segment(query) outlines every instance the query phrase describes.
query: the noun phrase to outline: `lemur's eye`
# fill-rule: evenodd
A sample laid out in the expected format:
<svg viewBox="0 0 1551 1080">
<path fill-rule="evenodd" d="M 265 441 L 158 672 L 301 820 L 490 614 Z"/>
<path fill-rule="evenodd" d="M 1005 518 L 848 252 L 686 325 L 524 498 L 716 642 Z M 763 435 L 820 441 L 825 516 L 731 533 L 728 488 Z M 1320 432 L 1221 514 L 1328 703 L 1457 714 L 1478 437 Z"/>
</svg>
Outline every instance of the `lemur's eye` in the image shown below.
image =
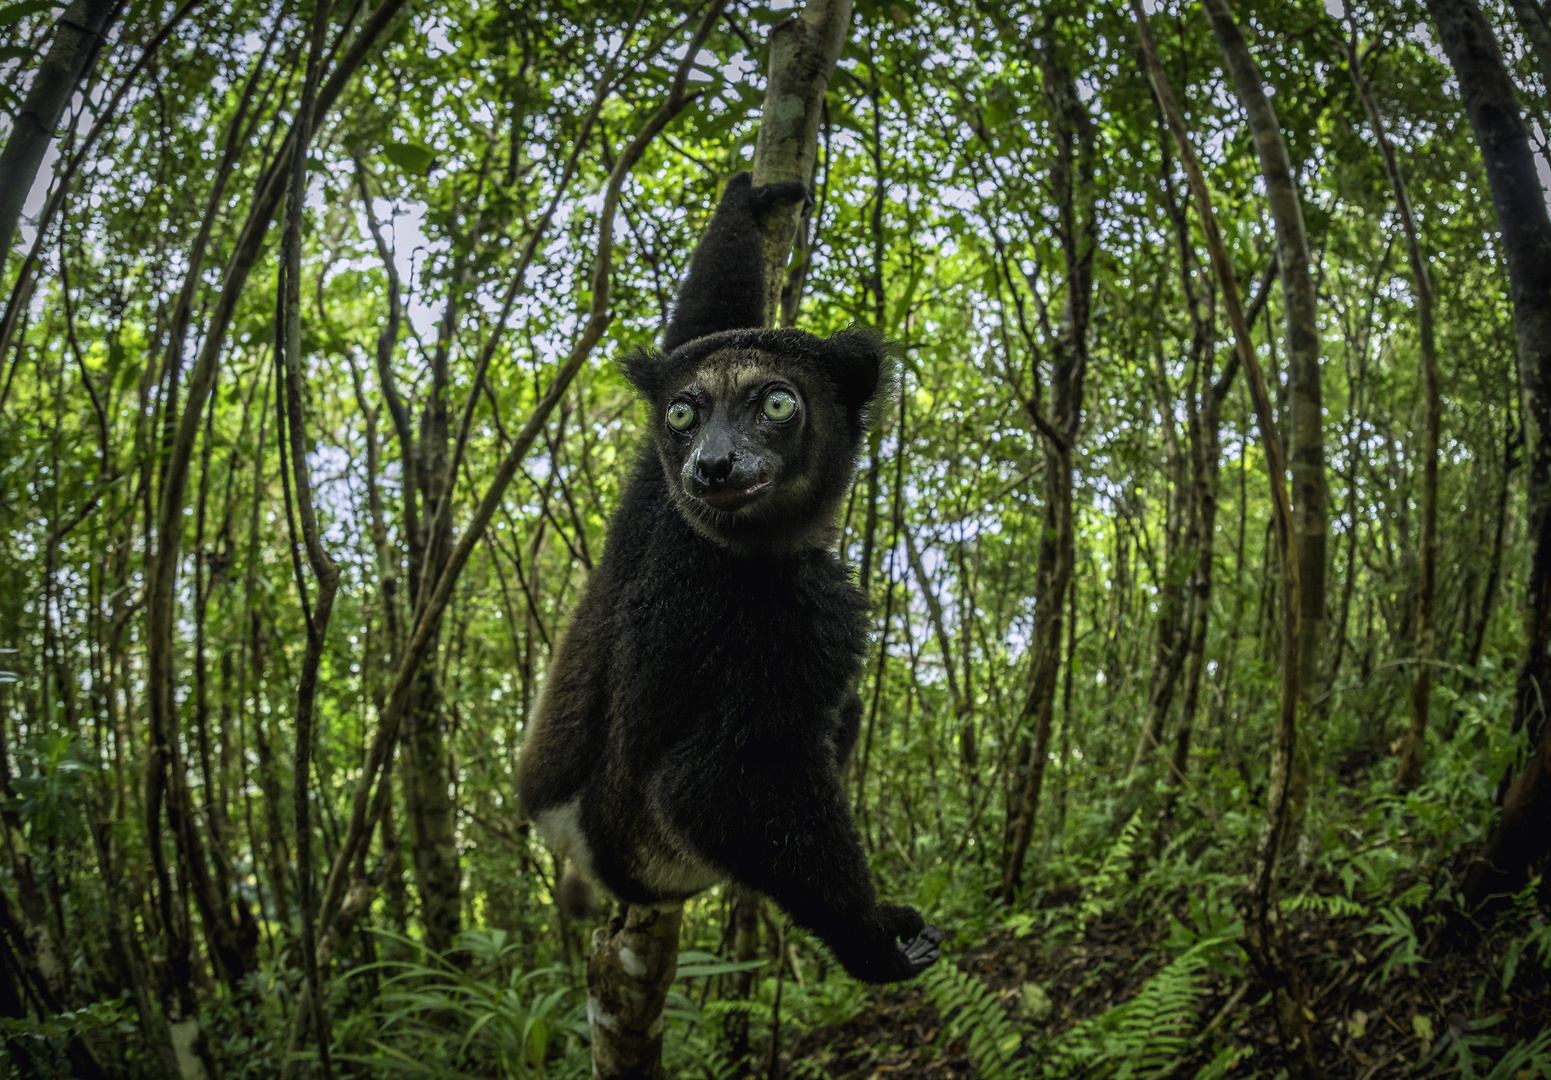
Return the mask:
<svg viewBox="0 0 1551 1080">
<path fill-rule="evenodd" d="M 670 428 L 677 432 L 687 431 L 694 423 L 696 419 L 696 414 L 694 409 L 688 402 L 678 401 L 669 406 L 666 413 L 666 420 Z"/>
<path fill-rule="evenodd" d="M 774 390 L 765 396 L 763 403 L 763 413 L 770 420 L 779 422 L 790 419 L 797 410 L 797 401 L 793 394 L 784 390 Z"/>
</svg>

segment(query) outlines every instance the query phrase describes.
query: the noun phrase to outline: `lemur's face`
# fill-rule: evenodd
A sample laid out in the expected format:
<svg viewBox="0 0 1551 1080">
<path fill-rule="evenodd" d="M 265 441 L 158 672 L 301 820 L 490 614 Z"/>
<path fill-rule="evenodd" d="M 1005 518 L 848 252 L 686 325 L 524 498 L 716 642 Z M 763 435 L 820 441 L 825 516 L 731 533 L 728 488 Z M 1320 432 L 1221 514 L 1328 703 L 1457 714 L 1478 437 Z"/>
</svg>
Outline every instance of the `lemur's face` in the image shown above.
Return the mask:
<svg viewBox="0 0 1551 1080">
<path fill-rule="evenodd" d="M 775 372 L 758 366 L 707 366 L 669 400 L 662 415 L 669 443 L 683 449 L 678 480 L 683 493 L 717 511 L 735 513 L 777 493 L 787 467 L 801 443 L 808 416 L 800 389 Z"/>
<path fill-rule="evenodd" d="M 669 356 L 638 349 L 622 358 L 624 373 L 649 404 L 652 437 L 673 507 L 702 536 L 740 555 L 777 555 L 823 548 L 832 542 L 839 509 L 851 485 L 868 409 L 885 375 L 886 354 L 882 342 L 869 331 L 852 329 L 822 338 L 793 329 L 745 329 L 709 334 L 679 347 Z"/>
<path fill-rule="evenodd" d="M 806 373 L 782 364 L 777 356 L 741 350 L 713 354 L 675 388 L 654 404 L 658 450 L 675 503 L 699 531 L 739 547 L 758 546 L 759 537 L 788 539 L 793 528 L 802 529 L 823 503 L 822 462 L 835 472 L 849 473 L 842 406 Z"/>
</svg>

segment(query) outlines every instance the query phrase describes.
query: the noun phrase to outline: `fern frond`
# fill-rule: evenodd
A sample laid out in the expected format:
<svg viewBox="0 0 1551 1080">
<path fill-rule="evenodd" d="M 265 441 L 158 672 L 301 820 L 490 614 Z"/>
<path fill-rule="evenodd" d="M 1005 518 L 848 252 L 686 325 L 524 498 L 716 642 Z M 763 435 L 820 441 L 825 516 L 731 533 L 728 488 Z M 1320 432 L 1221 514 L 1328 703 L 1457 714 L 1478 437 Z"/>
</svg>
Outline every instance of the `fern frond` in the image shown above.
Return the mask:
<svg viewBox="0 0 1551 1080">
<path fill-rule="evenodd" d="M 1159 971 L 1131 999 L 1073 1027 L 1051 1045 L 1042 1064 L 1044 1076 L 1056 1080 L 1078 1075 L 1144 1075 L 1160 1070 L 1191 1049 L 1190 1033 L 1196 1018 L 1210 955 L 1225 939 L 1215 938 L 1200 942 Z"/>
<path fill-rule="evenodd" d="M 1096 871 L 1080 880 L 1082 892 L 1077 930 L 1079 938 L 1084 931 L 1088 922 L 1102 914 L 1106 906 L 1112 902 L 1112 898 L 1123 894 L 1124 890 L 1119 887 L 1128 877 L 1134 851 L 1141 829 L 1141 810 L 1137 809 L 1123 828 Z"/>
<path fill-rule="evenodd" d="M 943 1018 L 944 1040 L 963 1039 L 978 1076 L 988 1080 L 1020 1080 L 1028 1072 L 1012 1059 L 1022 1044 L 1022 1036 L 993 992 L 982 981 L 952 964 L 940 963 L 931 968 L 922 978 L 923 990 Z"/>
<path fill-rule="evenodd" d="M 1332 917 L 1362 917 L 1368 914 L 1366 906 L 1355 900 L 1339 895 L 1328 895 L 1306 894 L 1282 899 L 1280 903 L 1281 910 L 1285 912 L 1310 911 L 1322 912 Z"/>
</svg>

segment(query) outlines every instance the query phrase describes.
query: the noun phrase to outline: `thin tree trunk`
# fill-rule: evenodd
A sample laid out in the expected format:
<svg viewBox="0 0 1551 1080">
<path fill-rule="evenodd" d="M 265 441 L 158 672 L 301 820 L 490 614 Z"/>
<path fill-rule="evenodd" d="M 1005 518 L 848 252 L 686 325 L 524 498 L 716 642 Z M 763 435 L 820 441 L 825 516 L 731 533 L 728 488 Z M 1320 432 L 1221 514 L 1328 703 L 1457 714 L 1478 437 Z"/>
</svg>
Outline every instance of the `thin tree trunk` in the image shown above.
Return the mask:
<svg viewBox="0 0 1551 1080">
<path fill-rule="evenodd" d="M 1039 53 L 1055 149 L 1049 184 L 1059 217 L 1059 233 L 1066 275 L 1066 300 L 1059 331 L 1052 344 L 1051 416 L 1044 416 L 1036 396 L 1023 402 L 1046 447 L 1046 494 L 1036 571 L 1036 641 L 1032 650 L 1029 689 L 1020 717 L 1020 729 L 1032 719 L 1034 730 L 1003 872 L 1001 893 L 1009 902 L 1016 895 L 1031 839 L 1047 761 L 1061 650 L 1063 610 L 1075 563 L 1073 515 L 1073 449 L 1081 428 L 1092 286 L 1092 262 L 1098 242 L 1094 186 L 1095 138 L 1091 117 L 1078 95 L 1075 79 L 1055 52 L 1053 16 L 1046 16 Z M 1020 300 L 1020 327 L 1027 338 Z"/>
<path fill-rule="evenodd" d="M 1522 433 L 1510 410 L 1505 410 L 1505 429 L 1500 481 L 1497 494 L 1494 516 L 1493 541 L 1489 558 L 1489 570 L 1480 601 L 1480 611 L 1470 637 L 1465 658 L 1465 666 L 1473 668 L 1479 663 L 1487 630 L 1494 612 L 1502 566 L 1512 473 L 1517 465 Z"/>
<path fill-rule="evenodd" d="M 767 91 L 756 142 L 752 181 L 755 186 L 781 182 L 811 183 L 817 152 L 817 141 L 829 79 L 850 30 L 852 0 L 809 0 L 802 10 L 771 28 Z M 767 291 L 764 325 L 773 325 L 779 315 L 782 289 L 804 206 L 800 203 L 775 209 L 763 224 Z"/>
<path fill-rule="evenodd" d="M 760 918 L 764 900 L 758 893 L 746 886 L 734 884 L 727 889 L 734 960 L 741 962 L 753 961 L 758 955 Z M 745 1009 L 732 1009 L 723 1016 L 723 1031 L 728 1040 L 731 1063 L 744 1076 L 750 1054 L 749 1011 Z M 731 975 L 731 999 L 738 1001 L 749 1001 L 754 985 L 754 971 L 741 969 Z"/>
<path fill-rule="evenodd" d="M 1285 414 L 1300 587 L 1294 599 L 1299 608 L 1299 691 L 1306 707 L 1316 696 L 1321 677 L 1326 618 L 1325 611 L 1328 489 L 1325 460 L 1317 295 L 1310 269 L 1309 246 L 1293 170 L 1276 115 L 1258 69 L 1226 0 L 1203 0 L 1256 143 L 1277 234 L 1277 252 L 1285 311 L 1288 358 L 1288 408 Z M 1310 773 L 1307 752 L 1302 750 L 1294 764 L 1292 800 L 1292 830 L 1300 832 Z"/>
<path fill-rule="evenodd" d="M 455 830 L 455 808 L 449 792 L 449 771 L 442 719 L 441 696 L 434 665 L 427 663 L 419 673 L 406 714 L 401 771 L 415 880 L 421 900 L 420 914 L 428 949 L 443 954 L 450 950 L 461 927 L 461 877 Z M 438 646 L 434 638 L 428 653 L 434 655 Z"/>
<path fill-rule="evenodd" d="M 1196 561 L 1190 585 L 1185 692 L 1166 793 L 1154 840 L 1154 851 L 1161 850 L 1172 823 L 1178 792 L 1186 777 L 1204 667 L 1213 573 L 1221 442 L 1221 406 L 1231 388 L 1238 369 L 1237 355 L 1232 357 L 1220 378 L 1214 383 L 1212 359 L 1215 342 L 1216 294 L 1209 277 L 1200 284 L 1205 296 L 1199 296 L 1195 278 L 1200 266 L 1191 238 L 1186 210 L 1174 198 L 1169 135 L 1164 136 L 1161 147 L 1164 164 L 1165 204 L 1174 225 L 1181 254 L 1180 277 L 1192 326 L 1190 353 L 1191 379 L 1187 392 L 1187 440 L 1191 460 L 1193 545 Z M 1264 305 L 1269 295 L 1271 269 L 1269 265 L 1257 301 Z M 1252 307 L 1245 317 L 1252 327 L 1256 313 Z"/>
<path fill-rule="evenodd" d="M 1413 284 L 1417 294 L 1419 343 L 1423 382 L 1425 435 L 1422 456 L 1421 510 L 1423 519 L 1418 572 L 1417 597 L 1416 662 L 1410 701 L 1410 718 L 1395 783 L 1402 792 L 1414 787 L 1420 778 L 1428 719 L 1434 651 L 1433 600 L 1437 554 L 1438 447 L 1440 423 L 1439 380 L 1433 322 L 1433 292 L 1407 190 L 1394 149 L 1387 135 L 1378 104 L 1361 69 L 1361 58 L 1350 12 L 1347 23 L 1354 29 L 1353 39 L 1346 46 L 1349 73 L 1366 110 L 1388 174 L 1405 237 Z"/>
<path fill-rule="evenodd" d="M 1458 80 L 1463 103 L 1482 153 L 1506 256 L 1514 310 L 1523 398 L 1522 417 L 1526 442 L 1528 539 L 1531 555 L 1524 606 L 1524 657 L 1519 669 L 1513 729 L 1528 729 L 1530 754 L 1504 798 L 1503 812 L 1482 859 L 1471 866 L 1464 881 L 1466 902 L 1476 906 L 1490 896 L 1519 888 L 1531 867 L 1551 846 L 1551 724 L 1545 723 L 1551 690 L 1551 221 L 1514 88 L 1489 24 L 1473 0 L 1426 0 L 1426 6 Z"/>
<path fill-rule="evenodd" d="M 961 691 L 952 648 L 941 605 L 909 529 L 905 526 L 902 530 L 902 537 L 911 568 L 919 584 L 928 608 L 929 618 L 937 640 L 952 710 L 959 728 L 961 760 L 973 780 L 973 771 L 978 765 L 978 753 L 965 694 Z"/>
<path fill-rule="evenodd" d="M 665 909 L 632 905 L 612 926 L 595 929 L 587 965 L 588 1009 L 592 1032 L 593 1078 L 627 1078 L 631 1080 L 660 1080 L 664 1075 L 661 1057 L 664 1025 L 660 1014 L 676 972 L 678 937 L 682 920 L 682 907 L 676 904 Z"/>
<path fill-rule="evenodd" d="M 1271 987 L 1285 1063 L 1292 1080 L 1317 1080 L 1321 1073 L 1314 1054 L 1308 1001 L 1280 919 L 1275 892 L 1277 868 L 1288 829 L 1292 765 L 1297 749 L 1297 722 L 1301 699 L 1299 673 L 1298 535 L 1284 478 L 1286 468 L 1273 407 L 1238 294 L 1237 280 L 1220 231 L 1202 169 L 1153 42 L 1141 0 L 1129 0 L 1140 36 L 1146 72 L 1178 145 L 1190 184 L 1260 429 L 1273 505 L 1273 523 L 1280 560 L 1282 597 L 1281 696 L 1277 728 L 1274 737 L 1265 815 L 1255 846 L 1249 883 L 1240 904 L 1245 924 L 1244 945 L 1259 975 Z"/>
<path fill-rule="evenodd" d="M 449 953 L 461 928 L 461 877 L 455 831 L 455 806 L 449 792 L 449 774 L 441 689 L 434 660 L 420 667 L 406 712 L 401 765 L 413 869 L 421 901 L 420 913 L 427 949 L 439 954 Z M 414 453 L 421 512 L 415 515 L 419 528 L 408 536 L 409 591 L 417 608 L 429 597 L 429 587 L 445 570 L 453 539 L 450 523 L 449 492 L 446 486 L 450 439 L 448 400 L 450 392 L 449 357 L 458 322 L 460 293 L 467 286 L 473 253 L 454 276 L 430 362 L 430 383 L 416 441 L 406 448 Z M 440 652 L 440 624 L 433 627 L 427 655 L 433 658 Z M 415 492 L 405 492 L 406 506 L 415 499 Z"/>
<path fill-rule="evenodd" d="M 1161 348 L 1156 349 L 1154 359 L 1155 390 L 1164 437 L 1165 459 L 1164 471 L 1168 479 L 1164 527 L 1164 557 L 1162 581 L 1157 587 L 1158 608 L 1152 685 L 1149 692 L 1147 713 L 1127 773 L 1127 785 L 1133 783 L 1149 751 L 1158 748 L 1184 663 L 1193 622 L 1186 580 L 1189 549 L 1194 547 L 1194 520 L 1195 508 L 1189 463 L 1179 440 L 1175 420 L 1175 398 L 1170 385 Z"/>
<path fill-rule="evenodd" d="M 0 155 L 0 271 L 5 267 L 21 212 L 63 114 L 87 70 L 92 66 L 122 0 L 74 0 L 57 21 L 51 46 L 37 70 Z"/>
<path fill-rule="evenodd" d="M 314 12 L 295 136 L 297 150 L 291 155 L 281 252 L 282 287 L 279 314 L 277 400 L 283 486 L 287 450 L 307 560 L 316 584 L 316 594 L 309 608 L 306 582 L 296 564 L 296 585 L 306 621 L 306 646 L 297 693 L 293 779 L 293 806 L 303 971 L 318 1050 L 318 1070 L 324 1080 L 331 1076 L 330 1035 L 325 996 L 320 992 L 316 942 L 311 930 L 316 920 L 316 898 L 312 846 L 310 783 L 314 742 L 314 711 L 319 670 L 341 572 L 324 545 L 313 502 L 302 392 L 301 263 L 302 234 L 306 192 L 306 159 L 313 135 L 313 105 L 321 77 L 328 9 L 320 3 Z M 290 527 L 289 504 L 285 513 Z"/>
</svg>

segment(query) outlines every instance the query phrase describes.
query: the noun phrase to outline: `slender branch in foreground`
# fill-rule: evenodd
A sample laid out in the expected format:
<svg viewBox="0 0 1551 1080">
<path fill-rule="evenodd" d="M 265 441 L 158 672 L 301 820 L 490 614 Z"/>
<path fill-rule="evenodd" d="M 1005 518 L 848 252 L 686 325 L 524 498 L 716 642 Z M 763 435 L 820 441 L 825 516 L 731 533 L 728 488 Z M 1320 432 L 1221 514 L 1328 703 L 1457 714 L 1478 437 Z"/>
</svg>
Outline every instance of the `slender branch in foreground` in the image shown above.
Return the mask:
<svg viewBox="0 0 1551 1080">
<path fill-rule="evenodd" d="M 1280 433 L 1239 294 L 1238 284 L 1215 214 L 1209 190 L 1186 125 L 1158 55 L 1140 0 L 1129 0 L 1140 36 L 1145 70 L 1176 142 L 1196 206 L 1256 415 L 1273 503 L 1273 522 L 1280 562 L 1282 626 L 1281 698 L 1263 823 L 1255 846 L 1249 884 L 1243 902 L 1246 948 L 1261 977 L 1272 987 L 1286 1064 L 1294 1080 L 1312 1080 L 1321 1074 L 1313 1054 L 1306 1000 L 1295 963 L 1286 950 L 1274 897 L 1276 872 L 1288 819 L 1289 780 L 1296 747 L 1300 664 L 1297 548 Z"/>
</svg>

